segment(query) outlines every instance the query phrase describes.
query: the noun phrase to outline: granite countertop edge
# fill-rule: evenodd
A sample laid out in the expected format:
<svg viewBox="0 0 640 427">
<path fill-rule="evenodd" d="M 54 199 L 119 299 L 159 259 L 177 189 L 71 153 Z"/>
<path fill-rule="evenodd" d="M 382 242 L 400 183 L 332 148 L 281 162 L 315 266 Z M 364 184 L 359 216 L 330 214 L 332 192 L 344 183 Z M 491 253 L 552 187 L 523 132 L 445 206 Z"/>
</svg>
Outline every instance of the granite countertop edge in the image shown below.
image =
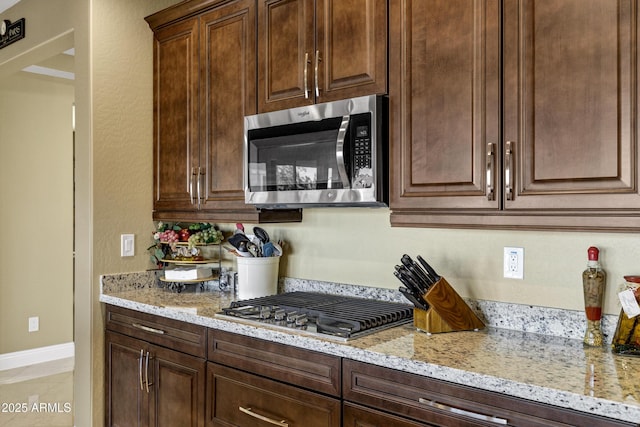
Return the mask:
<svg viewBox="0 0 640 427">
<path fill-rule="evenodd" d="M 640 406 L 556 389 L 551 387 L 529 384 L 486 374 L 401 357 L 367 349 L 358 348 L 348 343 L 338 343 L 317 338 L 298 335 L 197 314 L 171 308 L 155 306 L 112 295 L 103 294 L 101 288 L 100 302 L 200 325 L 207 327 L 321 352 L 437 379 L 474 387 L 479 389 L 496 392 L 533 401 L 624 421 L 637 423 L 640 418 Z"/>
</svg>

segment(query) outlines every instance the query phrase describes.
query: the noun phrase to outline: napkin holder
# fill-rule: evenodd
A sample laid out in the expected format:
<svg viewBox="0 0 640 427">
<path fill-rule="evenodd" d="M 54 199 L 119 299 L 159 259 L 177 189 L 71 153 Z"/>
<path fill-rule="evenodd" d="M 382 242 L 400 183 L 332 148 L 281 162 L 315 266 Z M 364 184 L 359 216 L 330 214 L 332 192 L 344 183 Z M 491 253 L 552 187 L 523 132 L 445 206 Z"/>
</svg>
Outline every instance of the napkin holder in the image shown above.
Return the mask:
<svg viewBox="0 0 640 427">
<path fill-rule="evenodd" d="M 442 276 L 422 297 L 429 307 L 427 310 L 414 308 L 414 326 L 419 330 L 426 332 L 430 334 L 447 332 L 476 330 L 483 329 L 485 325 L 470 308 L 466 303 Z"/>
</svg>

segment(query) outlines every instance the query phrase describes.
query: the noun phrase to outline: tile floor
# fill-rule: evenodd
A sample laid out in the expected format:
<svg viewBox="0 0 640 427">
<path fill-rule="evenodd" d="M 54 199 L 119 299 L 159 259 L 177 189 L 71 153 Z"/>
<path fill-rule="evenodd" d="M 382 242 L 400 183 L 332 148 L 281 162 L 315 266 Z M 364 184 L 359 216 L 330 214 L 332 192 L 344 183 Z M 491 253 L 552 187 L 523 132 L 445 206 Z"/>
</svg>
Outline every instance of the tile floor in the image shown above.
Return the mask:
<svg viewBox="0 0 640 427">
<path fill-rule="evenodd" d="M 73 427 L 73 378 L 74 358 L 68 358 L 4 371 L 0 371 L 0 427 Z"/>
</svg>

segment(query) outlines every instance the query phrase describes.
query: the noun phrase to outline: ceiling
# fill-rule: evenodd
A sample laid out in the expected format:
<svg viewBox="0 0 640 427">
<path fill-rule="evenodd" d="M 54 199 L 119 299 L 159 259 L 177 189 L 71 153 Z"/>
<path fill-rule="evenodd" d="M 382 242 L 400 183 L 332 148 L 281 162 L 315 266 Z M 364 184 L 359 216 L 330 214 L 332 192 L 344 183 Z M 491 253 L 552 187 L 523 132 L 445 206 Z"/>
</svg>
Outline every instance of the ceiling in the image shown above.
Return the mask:
<svg viewBox="0 0 640 427">
<path fill-rule="evenodd" d="M 0 13 L 1 13 L 8 9 L 20 1 L 21 0 L 0 0 Z"/>
<path fill-rule="evenodd" d="M 22 70 L 23 71 L 40 75 L 69 80 L 74 80 L 74 49 L 70 49 L 55 56 L 33 65 L 27 67 Z M 0 14 L 19 2 L 21 0 L 0 0 Z"/>
</svg>

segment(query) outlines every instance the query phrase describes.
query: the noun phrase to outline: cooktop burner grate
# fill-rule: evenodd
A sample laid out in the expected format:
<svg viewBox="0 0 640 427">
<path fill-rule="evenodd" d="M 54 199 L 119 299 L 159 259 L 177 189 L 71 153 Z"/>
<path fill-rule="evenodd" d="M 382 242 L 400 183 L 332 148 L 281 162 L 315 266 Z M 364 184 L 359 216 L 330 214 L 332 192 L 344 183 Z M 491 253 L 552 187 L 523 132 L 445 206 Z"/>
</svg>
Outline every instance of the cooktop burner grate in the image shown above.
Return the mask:
<svg viewBox="0 0 640 427">
<path fill-rule="evenodd" d="M 287 329 L 295 329 L 303 333 L 346 341 L 358 337 L 412 321 L 413 315 L 412 306 L 400 303 L 366 299 L 355 297 L 309 292 L 290 292 L 281 294 L 233 302 L 230 307 L 224 308 L 221 317 L 231 317 L 249 322 Z"/>
</svg>

